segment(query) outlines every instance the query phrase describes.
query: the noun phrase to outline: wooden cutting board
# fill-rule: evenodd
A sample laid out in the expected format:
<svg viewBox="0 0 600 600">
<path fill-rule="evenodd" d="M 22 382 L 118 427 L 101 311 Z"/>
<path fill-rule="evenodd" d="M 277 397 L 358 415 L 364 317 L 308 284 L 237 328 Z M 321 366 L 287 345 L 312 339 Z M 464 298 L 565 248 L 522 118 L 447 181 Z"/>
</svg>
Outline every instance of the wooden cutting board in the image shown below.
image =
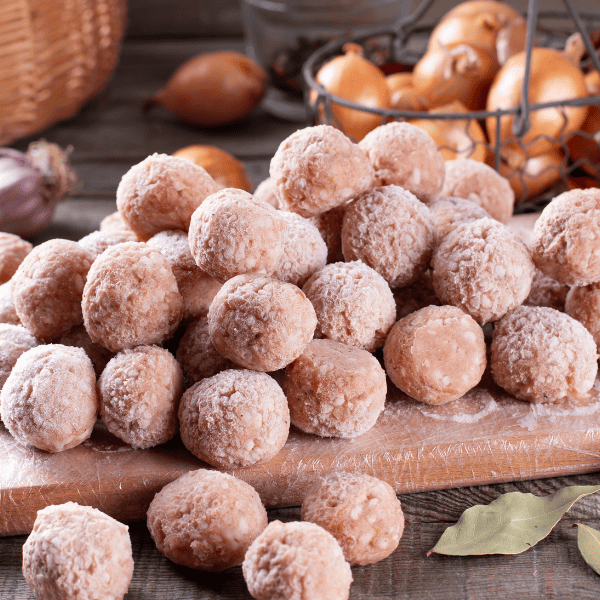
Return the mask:
<svg viewBox="0 0 600 600">
<path fill-rule="evenodd" d="M 268 507 L 300 504 L 306 490 L 319 476 L 336 471 L 364 472 L 385 480 L 399 493 L 590 472 L 600 469 L 600 379 L 585 399 L 560 405 L 534 405 L 516 400 L 495 386 L 488 378 L 487 383 L 471 391 L 462 399 L 440 407 L 432 407 L 411 400 L 390 383 L 386 407 L 374 428 L 358 438 L 345 440 L 320 438 L 292 430 L 288 441 L 280 453 L 269 462 L 230 472 L 255 487 Z M 189 470 L 208 467 L 185 450 L 178 439 L 168 444 L 150 450 L 134 450 L 107 432 L 99 421 L 89 441 L 75 448 L 55 455 L 18 445 L 4 427 L 0 424 L 0 536 L 30 532 L 38 510 L 48 505 L 72 501 L 93 506 L 123 521 L 142 519 L 153 496 L 166 484 Z M 526 237 L 535 217 L 525 216 L 515 221 L 514 226 Z"/>
</svg>

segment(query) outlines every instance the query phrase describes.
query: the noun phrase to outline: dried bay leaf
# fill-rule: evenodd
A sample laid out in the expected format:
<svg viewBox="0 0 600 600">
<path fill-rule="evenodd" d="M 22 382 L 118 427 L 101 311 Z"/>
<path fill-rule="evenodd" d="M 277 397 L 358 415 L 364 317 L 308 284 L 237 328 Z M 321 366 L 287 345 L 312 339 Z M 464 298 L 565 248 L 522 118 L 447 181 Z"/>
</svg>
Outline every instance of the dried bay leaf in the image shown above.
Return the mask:
<svg viewBox="0 0 600 600">
<path fill-rule="evenodd" d="M 592 528 L 579 523 L 577 523 L 578 529 L 578 547 L 585 561 L 596 573 L 600 574 L 600 532 Z"/>
<path fill-rule="evenodd" d="M 525 551 L 547 536 L 560 519 L 571 507 L 581 497 L 600 491 L 600 486 L 569 486 L 547 497 L 539 497 L 529 493 L 514 492 L 506 493 L 487 505 L 476 505 L 466 510 L 456 524 L 446 529 L 437 543 L 427 554 L 435 553 L 451 555 L 517 554 Z"/>
</svg>

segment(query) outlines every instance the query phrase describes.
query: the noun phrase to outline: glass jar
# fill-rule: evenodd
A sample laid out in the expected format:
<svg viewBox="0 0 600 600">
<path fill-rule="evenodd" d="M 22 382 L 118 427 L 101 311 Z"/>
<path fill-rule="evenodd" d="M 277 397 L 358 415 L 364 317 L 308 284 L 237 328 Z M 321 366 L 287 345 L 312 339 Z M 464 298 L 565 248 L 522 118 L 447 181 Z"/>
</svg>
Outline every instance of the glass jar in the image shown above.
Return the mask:
<svg viewBox="0 0 600 600">
<path fill-rule="evenodd" d="M 263 103 L 264 108 L 277 116 L 292 120 L 303 121 L 308 118 L 302 99 L 303 91 L 301 65 L 316 49 L 332 39 L 344 35 L 359 34 L 380 25 L 390 25 L 409 14 L 412 9 L 412 0 L 242 0 L 242 10 L 246 40 L 246 53 L 267 70 L 271 79 L 271 86 Z"/>
</svg>

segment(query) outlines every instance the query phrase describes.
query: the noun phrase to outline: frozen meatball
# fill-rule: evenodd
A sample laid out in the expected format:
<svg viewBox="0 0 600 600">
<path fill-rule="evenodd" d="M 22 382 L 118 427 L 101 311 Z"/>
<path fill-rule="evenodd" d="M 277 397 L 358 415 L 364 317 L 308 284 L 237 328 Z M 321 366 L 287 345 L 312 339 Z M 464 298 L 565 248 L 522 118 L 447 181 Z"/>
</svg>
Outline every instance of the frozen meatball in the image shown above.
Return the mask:
<svg viewBox="0 0 600 600">
<path fill-rule="evenodd" d="M 104 232 L 115 231 L 132 231 L 120 212 L 118 210 L 106 216 L 101 222 L 100 221 L 99 230 Z"/>
<path fill-rule="evenodd" d="M 217 352 L 243 367 L 260 371 L 274 371 L 282 368 L 297 358 L 313 337 L 317 321 L 315 311 L 311 303 L 300 289 L 292 284 L 259 275 L 241 275 L 230 280 L 223 286 L 211 304 L 208 317 L 210 335 Z"/>
<path fill-rule="evenodd" d="M 281 388 L 273 378 L 265 373 L 241 369 L 221 371 L 222 372 L 195 384 L 184 393 L 179 410 L 180 433 L 183 443 L 190 452 L 212 466 L 227 468 L 243 467 L 265 462 L 277 454 L 289 436 L 290 418 L 286 398 Z"/>
<path fill-rule="evenodd" d="M 346 205 L 331 209 L 331 210 L 309 218 L 309 221 L 317 227 L 327 246 L 327 261 L 328 263 L 345 261 L 342 251 L 341 233 Z"/>
<path fill-rule="evenodd" d="M 22 324 L 16 312 L 12 296 L 12 280 L 0 285 L 0 323 L 4 323 L 16 325 Z"/>
<path fill-rule="evenodd" d="M 183 319 L 188 320 L 207 314 L 212 301 L 222 284 L 198 267 L 191 253 L 187 235 L 183 231 L 175 230 L 159 232 L 148 241 L 148 245 L 160 251 L 166 259 L 176 279 L 179 291 L 182 296 L 184 304 L 184 312 Z"/>
<path fill-rule="evenodd" d="M 592 388 L 597 374 L 597 356 L 596 345 L 592 336 L 581 323 L 565 314 L 550 308 L 522 306 L 509 313 L 495 325 L 491 349 L 491 367 L 493 377 L 497 384 L 518 398 L 534 403 L 552 403 L 583 395 Z"/>
<path fill-rule="evenodd" d="M 321 479 L 307 492 L 302 503 L 301 514 L 302 520 L 311 522 L 321 526 L 335 537 L 342 549 L 346 560 L 352 565 L 367 565 L 383 560 L 395 550 L 402 536 L 404 528 L 404 517 L 400 502 L 391 486 L 385 482 L 366 474 L 337 472 Z"/>
<path fill-rule="evenodd" d="M 135 448 L 149 448 L 169 441 L 177 432 L 177 411 L 183 390 L 183 374 L 179 363 L 167 350 L 154 346 L 140 346 L 119 352 L 107 365 L 98 381 L 98 389 L 100 405 L 100 415 L 108 430 L 116 436 Z"/>
<path fill-rule="evenodd" d="M 281 143 L 270 163 L 270 174 L 275 193 L 280 202 L 280 208 L 297 213 L 304 217 L 310 217 L 344 204 L 354 196 L 372 187 L 374 175 L 373 169 L 365 153 L 338 129 L 328 125 L 319 125 L 298 130 Z"/>
<path fill-rule="evenodd" d="M 81 323 L 83 319 L 82 310 L 82 296 L 88 272 L 94 258 L 76 242 L 62 239 L 53 239 L 34 248 L 21 264 L 12 279 L 12 295 L 16 312 L 23 325 L 28 329 L 41 341 L 53 341 L 64 332 Z"/>
<path fill-rule="evenodd" d="M 445 197 L 437 200 L 429 205 L 430 210 L 438 233 L 438 243 L 441 243 L 444 237 L 460 225 L 466 223 L 482 218 L 490 217 L 489 213 L 477 203 L 462 198 L 452 197 Z"/>
<path fill-rule="evenodd" d="M 325 337 L 346 344 L 357 346 L 372 352 L 383 345 L 388 332 L 395 321 L 395 304 L 393 295 L 385 279 L 374 270 L 360 261 L 354 261 L 347 263 L 334 263 L 327 265 L 311 277 L 304 286 L 303 290 L 315 309 L 318 321 L 314 337 Z"/>
<path fill-rule="evenodd" d="M 215 348 L 210 337 L 207 315 L 189 322 L 176 350 L 176 357 L 181 366 L 188 386 L 225 370 L 235 368 L 235 364 L 222 356 Z"/>
<path fill-rule="evenodd" d="M 80 239 L 78 243 L 91 254 L 94 260 L 109 247 L 121 243 L 132 241 L 138 241 L 136 236 L 132 231 L 124 230 L 118 231 L 95 231 Z"/>
<path fill-rule="evenodd" d="M 287 232 L 286 222 L 275 208 L 240 189 L 226 188 L 208 198 L 194 213 L 189 231 L 189 243 L 192 254 L 198 266 L 222 283 L 235 276 L 248 273 L 271 275 L 277 268 L 281 259 Z"/>
<path fill-rule="evenodd" d="M 247 552 L 242 565 L 243 575 L 251 596 L 257 600 L 348 600 L 350 586 L 353 580 L 351 570 L 336 539 L 322 527 L 310 522 L 293 522 L 283 523 L 277 520 L 270 523 L 266 528 L 254 541 Z"/>
<path fill-rule="evenodd" d="M 387 391 L 386 376 L 377 359 L 365 350 L 330 340 L 313 340 L 299 357 L 286 368 L 286 375 L 283 389 L 288 402 L 292 424 L 303 431 L 325 437 L 353 437 L 368 431 L 375 423 L 384 406 Z"/>
<path fill-rule="evenodd" d="M 182 476 L 165 486 L 153 499 L 147 513 L 147 523 L 149 531 L 159 551 L 172 561 L 188 567 L 210 571 L 221 571 L 233 566 L 240 565 L 249 546 L 267 525 L 267 513 L 256 491 L 248 484 L 226 473 L 199 469 Z"/>
<path fill-rule="evenodd" d="M 403 287 L 410 284 L 428 269 L 430 259 L 436 243 L 437 235 L 432 216 L 428 208 L 410 192 L 396 185 L 388 185 L 370 190 L 356 197 L 346 209 L 343 221 L 342 236 L 342 247 L 344 256 L 347 261 L 360 260 L 378 272 L 389 284 L 391 288 Z"/>
<path fill-rule="evenodd" d="M 597 345 L 600 349 L 600 282 L 584 286 L 575 286 L 570 289 L 566 297 L 566 301 L 564 305 L 565 312 L 571 317 L 583 324 L 592 335 Z"/>
<path fill-rule="evenodd" d="M 428 270 L 409 286 L 395 289 L 393 292 L 396 305 L 396 321 L 422 308 L 433 305 L 440 307 L 441 303 L 436 294 L 433 285 L 431 271 Z"/>
<path fill-rule="evenodd" d="M 3 232 L 0 232 L 0 285 L 10 280 L 23 260 L 31 251 L 33 247 L 31 243 L 27 242 L 17 235 Z"/>
<path fill-rule="evenodd" d="M 97 377 L 99 377 L 109 360 L 115 356 L 115 354 L 101 345 L 93 342 L 83 325 L 78 325 L 62 335 L 58 338 L 58 343 L 67 346 L 72 346 L 82 348 L 86 353 L 92 362 Z"/>
<path fill-rule="evenodd" d="M 549 307 L 564 312 L 565 308 L 565 302 L 569 287 L 556 281 L 536 268 L 530 292 L 523 304 L 529 306 Z"/>
<path fill-rule="evenodd" d="M 23 353 L 17 360 L 0 393 L 1 417 L 10 433 L 21 443 L 54 453 L 74 447 L 90 437 L 98 412 L 98 404 L 95 373 L 90 360 L 82 349 L 55 344 L 48 344 L 35 347 Z"/>
<path fill-rule="evenodd" d="M 584 286 L 600 280 L 600 253 L 598 249 L 600 245 L 600 188 L 570 190 L 556 197 L 544 209 L 535 223 L 531 241 L 533 259 L 537 267 L 548 276 L 566 285 Z"/>
<path fill-rule="evenodd" d="M 449 196 L 467 199 L 477 204 L 487 211 L 491 217 L 505 224 L 508 222 L 513 213 L 515 195 L 507 179 L 503 177 L 491 167 L 481 162 L 466 158 L 463 158 L 445 162 L 445 182 L 440 196 L 444 197 Z"/>
<path fill-rule="evenodd" d="M 59 505 L 52 505 L 38 511 L 33 528 L 23 547 L 23 575 L 31 590 L 37 600 L 122 600 L 131 582 L 133 571 L 132 549 L 127 526 L 96 509 L 71 502 Z"/>
<path fill-rule="evenodd" d="M 459 398 L 479 383 L 486 367 L 486 348 L 483 330 L 473 318 L 454 306 L 430 306 L 412 313 L 396 323 L 389 333 L 383 350 L 386 372 L 396 386 L 411 397 L 428 404 L 439 405 Z"/>
<path fill-rule="evenodd" d="M 284 245 L 283 252 L 279 265 L 272 277 L 276 278 L 301 287 L 311 275 L 325 266 L 328 252 L 326 244 L 318 229 L 307 219 L 297 214 L 286 211 L 280 211 L 281 216 L 287 224 L 287 234 Z"/>
<path fill-rule="evenodd" d="M 375 128 L 364 137 L 359 144 L 360 148 L 366 152 L 375 171 L 375 179 L 374 186 L 397 185 L 410 191 L 422 202 L 428 203 L 439 197 L 444 181 L 444 161 L 432 138 L 420 128 L 406 122 L 394 121 Z"/>
<path fill-rule="evenodd" d="M 275 208 L 278 209 L 280 208 L 279 204 L 279 200 L 275 194 L 273 183 L 270 177 L 260 183 L 254 191 L 253 195 L 260 200 L 267 202 Z"/>
<path fill-rule="evenodd" d="M 128 225 L 136 234 L 144 242 L 160 231 L 174 229 L 188 230 L 192 214 L 209 195 L 217 191 L 220 187 L 205 169 L 183 158 L 155 153 L 132 167 L 122 178 L 117 190 L 116 200 L 118 209 Z"/>
<path fill-rule="evenodd" d="M 83 296 L 84 325 L 92 340 L 115 352 L 126 348 L 163 342 L 177 329 L 183 313 L 183 300 L 178 290 L 176 280 L 166 260 L 159 251 L 143 243 L 127 242 L 107 249 L 94 263 L 89 273 Z"/>
<path fill-rule="evenodd" d="M 480 324 L 497 321 L 506 313 L 520 305 L 528 297 L 535 270 L 528 247 L 507 227 L 490 218 L 484 218 L 460 226 L 447 236 L 434 253 L 432 264 L 433 284 L 437 295 L 443 303 L 457 306 L 469 314 Z"/>
<path fill-rule="evenodd" d="M 37 339 L 25 328 L 19 325 L 7 324 L 0 324 L 0 390 L 1 390 L 17 360 L 23 353 L 38 345 Z"/>
</svg>

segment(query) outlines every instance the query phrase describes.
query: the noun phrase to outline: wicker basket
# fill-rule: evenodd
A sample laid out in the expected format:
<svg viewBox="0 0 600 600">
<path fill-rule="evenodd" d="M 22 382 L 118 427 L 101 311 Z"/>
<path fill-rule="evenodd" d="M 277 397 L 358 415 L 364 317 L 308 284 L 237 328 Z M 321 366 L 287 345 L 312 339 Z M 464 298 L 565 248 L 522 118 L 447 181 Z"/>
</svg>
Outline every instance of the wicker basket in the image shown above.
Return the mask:
<svg viewBox="0 0 600 600">
<path fill-rule="evenodd" d="M 0 21 L 0 144 L 6 144 L 50 126 L 58 121 L 75 115 L 85 102 L 100 91 L 108 81 L 117 63 L 126 21 L 126 0 L 1 0 Z"/>
</svg>

